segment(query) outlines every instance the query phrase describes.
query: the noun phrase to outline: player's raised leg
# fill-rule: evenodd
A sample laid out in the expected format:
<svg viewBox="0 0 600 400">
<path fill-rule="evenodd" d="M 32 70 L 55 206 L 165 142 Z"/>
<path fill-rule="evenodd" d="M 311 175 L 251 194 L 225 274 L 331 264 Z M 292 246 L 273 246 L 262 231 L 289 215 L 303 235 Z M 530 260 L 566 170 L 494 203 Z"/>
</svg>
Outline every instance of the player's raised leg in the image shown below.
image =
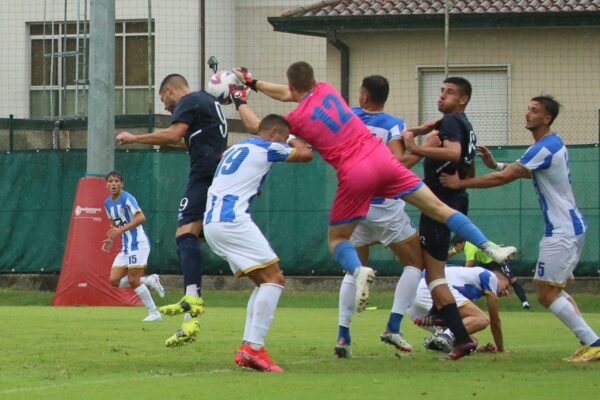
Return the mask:
<svg viewBox="0 0 600 400">
<path fill-rule="evenodd" d="M 447 225 L 447 227 L 457 235 L 474 244 L 480 248 L 498 263 L 502 264 L 515 255 L 517 250 L 514 246 L 500 246 L 493 244 L 469 218 L 462 213 L 451 208 L 434 195 L 429 188 L 424 185 L 416 190 L 404 196 L 403 199 L 421 210 L 423 214 L 436 221 Z"/>
</svg>

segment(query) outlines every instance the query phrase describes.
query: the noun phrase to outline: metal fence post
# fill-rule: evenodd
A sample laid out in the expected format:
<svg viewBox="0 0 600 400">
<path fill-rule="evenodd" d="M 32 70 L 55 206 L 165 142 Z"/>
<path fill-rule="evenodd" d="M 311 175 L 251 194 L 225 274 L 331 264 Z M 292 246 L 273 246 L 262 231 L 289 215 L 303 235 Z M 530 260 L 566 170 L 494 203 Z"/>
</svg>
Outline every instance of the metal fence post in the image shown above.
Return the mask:
<svg viewBox="0 0 600 400">
<path fill-rule="evenodd" d="M 14 116 L 15 115 L 11 114 L 9 116 L 9 151 L 12 152 L 14 148 Z"/>
</svg>

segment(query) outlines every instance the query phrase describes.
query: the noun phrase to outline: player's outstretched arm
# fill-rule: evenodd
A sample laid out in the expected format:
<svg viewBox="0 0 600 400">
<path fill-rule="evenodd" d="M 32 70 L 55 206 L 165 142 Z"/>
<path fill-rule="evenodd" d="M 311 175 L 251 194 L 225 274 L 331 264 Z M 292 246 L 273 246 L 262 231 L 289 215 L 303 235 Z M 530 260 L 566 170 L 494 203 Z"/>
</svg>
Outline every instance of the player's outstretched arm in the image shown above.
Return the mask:
<svg viewBox="0 0 600 400">
<path fill-rule="evenodd" d="M 482 188 L 487 188 L 501 186 L 521 178 L 531 179 L 531 172 L 517 161 L 505 167 L 502 171 L 460 180 L 457 173 L 451 175 L 443 173 L 440 177 L 440 181 L 443 186 L 453 189 Z"/>
<path fill-rule="evenodd" d="M 500 317 L 499 314 L 499 300 L 497 296 L 491 294 L 487 294 L 486 297 L 490 322 L 490 328 L 496 347 L 497 352 L 504 352 L 503 336 Z"/>
<path fill-rule="evenodd" d="M 500 171 L 505 168 L 505 164 L 497 162 L 494 157 L 490 150 L 485 146 L 476 146 L 479 155 L 484 163 L 488 168 Z"/>
<path fill-rule="evenodd" d="M 156 132 L 136 135 L 126 131 L 119 133 L 116 137 L 117 142 L 121 145 L 139 143 L 139 144 L 164 145 L 179 146 L 188 128 L 187 124 L 180 122 L 176 122 L 167 128 Z"/>
<path fill-rule="evenodd" d="M 409 130 L 416 136 L 424 135 L 438 128 L 439 125 L 442 119 L 438 118 L 439 119 L 435 119 L 429 120 L 425 122 L 421 125 L 420 126 L 408 129 Z"/>
<path fill-rule="evenodd" d="M 284 161 L 289 162 L 308 162 L 312 161 L 313 157 L 312 151 L 306 144 L 306 143 L 292 135 L 291 134 L 288 140 L 288 145 L 294 148 L 296 150 Z"/>
<path fill-rule="evenodd" d="M 251 89 L 262 92 L 272 98 L 284 102 L 292 102 L 294 100 L 289 90 L 288 86 L 255 79 L 251 72 L 246 67 L 236 67 L 231 70 L 238 78 L 242 82 Z"/>
</svg>

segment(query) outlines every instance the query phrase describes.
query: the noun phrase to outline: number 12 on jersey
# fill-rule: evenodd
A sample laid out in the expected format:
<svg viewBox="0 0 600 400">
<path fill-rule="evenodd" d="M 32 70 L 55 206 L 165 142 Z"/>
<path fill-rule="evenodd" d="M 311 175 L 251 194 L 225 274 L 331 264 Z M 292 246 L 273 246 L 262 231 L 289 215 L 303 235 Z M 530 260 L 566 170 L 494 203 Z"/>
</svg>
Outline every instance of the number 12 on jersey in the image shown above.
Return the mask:
<svg viewBox="0 0 600 400">
<path fill-rule="evenodd" d="M 330 94 L 323 97 L 322 106 L 329 111 L 333 106 L 337 112 L 337 116 L 341 124 L 339 124 L 329 115 L 328 115 L 324 109 L 318 106 L 314 108 L 311 116 L 311 120 L 315 120 L 317 119 L 324 123 L 334 134 L 337 134 L 341 128 L 341 126 L 348 122 L 352 117 L 352 112 L 349 110 L 345 110 L 343 105 L 339 98 L 331 94 Z"/>
</svg>

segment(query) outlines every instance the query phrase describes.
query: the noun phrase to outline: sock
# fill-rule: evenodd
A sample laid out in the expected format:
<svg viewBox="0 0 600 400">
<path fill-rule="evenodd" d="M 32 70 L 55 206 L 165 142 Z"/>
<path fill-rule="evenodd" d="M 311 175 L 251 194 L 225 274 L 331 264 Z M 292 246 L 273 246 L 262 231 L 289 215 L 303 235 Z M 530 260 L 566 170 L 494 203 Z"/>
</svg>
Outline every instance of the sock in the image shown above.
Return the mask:
<svg viewBox="0 0 600 400">
<path fill-rule="evenodd" d="M 254 302 L 254 308 L 252 318 L 252 322 L 248 338 L 249 342 L 260 347 L 264 346 L 264 341 L 272 322 L 279 299 L 283 290 L 283 286 L 272 283 L 263 283 L 260 286 Z"/>
<path fill-rule="evenodd" d="M 150 292 L 145 284 L 139 284 L 141 285 L 136 288 L 135 287 L 135 291 L 142 301 L 145 307 L 149 312 L 156 311 L 156 306 L 150 293 Z"/>
<path fill-rule="evenodd" d="M 593 343 L 588 346 L 592 347 L 599 347 L 600 345 L 600 339 L 597 340 Z"/>
<path fill-rule="evenodd" d="M 581 315 L 578 315 L 574 307 L 566 298 L 561 296 L 556 299 L 549 307 L 550 311 L 554 313 L 577 337 L 582 342 L 586 345 L 589 346 L 595 343 L 599 338 L 598 336 L 585 321 Z"/>
<path fill-rule="evenodd" d="M 458 236 L 474 244 L 478 247 L 489 241 L 476 225 L 465 215 L 461 212 L 457 211 L 448 218 L 446 225 Z"/>
<path fill-rule="evenodd" d="M 345 271 L 352 273 L 361 265 L 355 246 L 351 242 L 347 241 L 343 241 L 336 246 L 334 250 L 334 258 L 341 266 Z"/>
<path fill-rule="evenodd" d="M 177 246 L 177 250 L 179 257 L 180 265 L 184 279 L 184 285 L 187 293 L 187 287 L 190 285 L 197 285 L 197 295 L 201 297 L 201 291 L 202 256 L 197 237 L 189 232 L 176 238 Z"/>
<path fill-rule="evenodd" d="M 349 327 L 339 325 L 338 336 L 338 342 L 340 342 L 343 338 L 344 344 L 349 345 L 351 344 L 351 340 L 350 331 Z"/>
<path fill-rule="evenodd" d="M 397 330 L 393 330 L 390 326 L 392 315 L 390 315 L 390 319 L 388 322 L 388 329 L 393 332 L 399 332 L 402 317 L 405 315 L 407 309 L 411 306 L 415 299 L 417 290 L 421 277 L 421 270 L 412 266 L 406 266 L 396 286 L 392 308 L 392 314 L 396 314 L 400 315 L 400 321 L 398 321 L 398 326 Z"/>
<path fill-rule="evenodd" d="M 185 287 L 185 295 L 193 296 L 196 297 L 200 297 L 198 287 L 196 284 L 190 284 Z"/>
<path fill-rule="evenodd" d="M 355 302 L 356 286 L 352 275 L 345 274 L 340 287 L 339 298 L 339 306 L 338 310 L 339 314 L 339 329 L 338 340 L 343 337 L 346 341 L 346 344 L 350 344 L 350 334 L 349 329 L 355 308 Z"/>
<path fill-rule="evenodd" d="M 119 282 L 118 288 L 125 288 L 130 287 L 128 276 L 123 276 Z"/>
<path fill-rule="evenodd" d="M 399 333 L 400 331 L 400 326 L 403 316 L 402 314 L 391 312 L 386 326 L 387 330 L 393 333 Z"/>
<path fill-rule="evenodd" d="M 528 302 L 526 294 L 522 285 L 517 282 L 515 282 L 512 284 L 513 290 L 514 288 L 515 293 L 518 297 L 522 303 Z"/>
<path fill-rule="evenodd" d="M 460 345 L 465 344 L 471 341 L 471 340 L 465 328 L 459 313 L 456 303 L 450 303 L 441 308 L 436 314 L 446 323 L 446 325 L 454 335 L 456 345 Z"/>
<path fill-rule="evenodd" d="M 250 330 L 252 322 L 252 317 L 254 309 L 254 304 L 257 294 L 260 288 L 256 286 L 250 297 L 247 304 L 247 309 L 245 326 L 244 330 L 243 341 L 247 342 L 250 335 Z"/>
</svg>

